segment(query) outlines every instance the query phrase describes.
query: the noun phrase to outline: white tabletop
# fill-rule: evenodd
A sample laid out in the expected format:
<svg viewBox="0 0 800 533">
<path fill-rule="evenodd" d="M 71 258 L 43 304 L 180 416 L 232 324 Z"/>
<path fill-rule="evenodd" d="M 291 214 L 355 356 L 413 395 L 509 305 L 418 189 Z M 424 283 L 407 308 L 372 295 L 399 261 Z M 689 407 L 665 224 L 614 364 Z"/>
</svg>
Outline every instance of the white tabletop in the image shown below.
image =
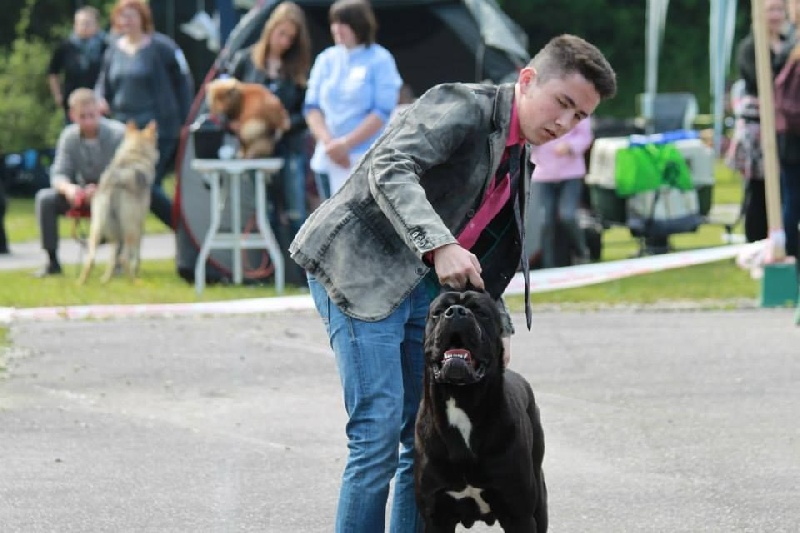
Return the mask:
<svg viewBox="0 0 800 533">
<path fill-rule="evenodd" d="M 284 160 L 281 158 L 265 158 L 261 159 L 196 159 L 192 160 L 191 165 L 192 169 L 199 171 L 223 171 L 235 173 L 239 173 L 250 170 L 258 170 L 274 172 L 280 170 L 283 166 Z"/>
</svg>

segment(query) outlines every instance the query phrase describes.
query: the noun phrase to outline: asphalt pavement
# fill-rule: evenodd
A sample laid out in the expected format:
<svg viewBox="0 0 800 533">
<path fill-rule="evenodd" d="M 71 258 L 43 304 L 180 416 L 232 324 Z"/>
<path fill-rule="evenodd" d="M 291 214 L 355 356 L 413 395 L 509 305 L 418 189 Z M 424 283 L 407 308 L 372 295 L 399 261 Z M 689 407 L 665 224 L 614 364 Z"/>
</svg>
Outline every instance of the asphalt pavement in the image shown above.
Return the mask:
<svg viewBox="0 0 800 533">
<path fill-rule="evenodd" d="M 253 316 L 95 321 L 18 322 L 11 326 L 11 347 L 5 350 L 0 377 L 0 532 L 330 532 L 346 449 L 342 400 L 335 366 L 319 319 L 310 312 Z M 532 332 L 519 331 L 512 344 L 512 366 L 531 381 L 541 409 L 546 438 L 545 470 L 550 493 L 551 532 L 796 532 L 800 526 L 800 331 L 792 325 L 792 309 L 729 311 L 620 311 L 535 313 Z M 496 528 L 476 527 L 469 531 L 500 531 Z"/>
</svg>

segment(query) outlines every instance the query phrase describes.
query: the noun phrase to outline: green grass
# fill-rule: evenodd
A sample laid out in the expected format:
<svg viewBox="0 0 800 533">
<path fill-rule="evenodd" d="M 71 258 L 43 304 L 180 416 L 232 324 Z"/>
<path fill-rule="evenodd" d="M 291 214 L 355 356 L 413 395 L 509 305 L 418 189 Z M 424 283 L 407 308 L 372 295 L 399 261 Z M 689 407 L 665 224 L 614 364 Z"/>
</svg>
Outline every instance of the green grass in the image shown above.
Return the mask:
<svg viewBox="0 0 800 533">
<path fill-rule="evenodd" d="M 715 183 L 713 193 L 713 202 L 716 204 L 733 204 L 738 205 L 741 203 L 743 192 L 743 182 L 741 176 L 735 171 L 726 166 L 721 160 L 716 160 L 714 169 L 715 177 Z"/>
<path fill-rule="evenodd" d="M 0 306 L 25 307 L 106 304 L 178 303 L 268 297 L 276 295 L 272 284 L 261 286 L 208 286 L 200 297 L 195 294 L 194 287 L 177 276 L 174 261 L 145 261 L 142 266 L 141 279 L 134 283 L 124 278 L 113 279 L 106 287 L 98 282 L 104 266 L 100 264 L 85 287 L 78 287 L 75 282 L 79 266 L 66 266 L 64 276 L 37 280 L 32 280 L 29 270 L 0 272 Z M 728 260 L 714 263 L 638 276 L 586 287 L 537 294 L 533 295 L 533 304 L 561 304 L 572 303 L 593 305 L 648 304 L 667 301 L 726 300 L 755 299 L 760 285 Z M 7 224 L 11 243 L 39 238 L 31 200 L 12 199 Z M 638 244 L 625 227 L 613 227 L 603 233 L 603 261 L 627 258 L 637 254 Z M 674 250 L 687 250 L 722 245 L 724 230 L 721 224 L 704 224 L 696 233 L 672 236 L 670 242 Z M 716 168 L 715 203 L 739 204 L 741 197 L 741 182 L 739 177 L 719 163 Z M 147 233 L 165 232 L 165 228 L 151 215 L 148 220 Z M 516 310 L 522 310 L 522 297 L 511 297 L 508 302 Z M 170 178 L 164 185 L 169 194 L 174 191 L 174 180 Z M 63 235 L 69 236 L 70 227 L 64 223 L 61 228 Z M 298 290 L 287 289 L 287 294 L 298 294 Z"/>
<path fill-rule="evenodd" d="M 99 283 L 105 264 L 96 267 L 85 286 L 79 287 L 76 282 L 80 266 L 74 265 L 66 266 L 63 276 L 33 279 L 29 270 L 19 271 L 0 271 L 0 306 L 23 308 L 27 307 L 108 304 L 182 303 L 189 302 L 203 302 L 250 298 L 259 298 L 276 296 L 273 284 L 248 286 L 220 285 L 206 286 L 201 296 L 197 296 L 193 284 L 189 284 L 177 275 L 174 262 L 170 260 L 144 261 L 141 270 L 141 278 L 132 283 L 127 277 L 114 278 L 106 285 Z M 286 288 L 285 295 L 300 294 L 297 289 Z"/>
<path fill-rule="evenodd" d="M 140 280 L 132 282 L 125 278 L 114 278 L 108 285 L 102 285 L 99 280 L 102 268 L 97 269 L 84 287 L 75 285 L 79 266 L 67 266 L 64 276 L 33 280 L 28 271 L 0 271 L 0 306 L 25 307 L 110 304 L 181 303 L 271 297 L 276 295 L 273 285 L 255 286 L 207 286 L 201 296 L 196 295 L 194 288 L 176 275 L 173 261 L 145 261 Z M 668 301 L 732 300 L 756 299 L 760 283 L 751 279 L 747 273 L 735 266 L 731 260 L 637 276 L 586 287 L 533 294 L 533 304 L 562 304 L 567 303 L 612 305 L 621 304 L 649 304 Z M 522 296 L 509 297 L 509 305 L 516 310 L 522 310 Z M 300 290 L 287 287 L 286 295 L 301 294 Z"/>
<path fill-rule="evenodd" d="M 754 300 L 758 297 L 759 282 L 751 279 L 748 273 L 740 269 L 730 260 L 717 262 L 630 277 L 595 285 L 549 292 L 533 294 L 531 300 L 533 305 L 550 304 L 579 304 L 614 305 L 651 304 L 670 302 L 731 302 L 735 300 L 750 299 Z M 523 310 L 523 297 L 513 296 L 507 299 L 509 306 L 514 310 L 519 311 Z"/>
<path fill-rule="evenodd" d="M 8 201 L 8 206 L 5 221 L 7 236 L 10 243 L 23 242 L 37 240 L 40 234 L 35 215 L 35 206 L 33 198 L 12 197 Z M 145 230 L 146 234 L 168 233 L 168 229 L 150 212 L 146 220 Z M 59 220 L 59 233 L 62 238 L 72 238 L 73 222 L 62 216 Z M 170 199 L 174 197 L 175 180 L 173 175 L 169 175 L 164 179 L 163 186 Z M 84 232 L 88 232 L 88 221 L 83 221 Z"/>
</svg>

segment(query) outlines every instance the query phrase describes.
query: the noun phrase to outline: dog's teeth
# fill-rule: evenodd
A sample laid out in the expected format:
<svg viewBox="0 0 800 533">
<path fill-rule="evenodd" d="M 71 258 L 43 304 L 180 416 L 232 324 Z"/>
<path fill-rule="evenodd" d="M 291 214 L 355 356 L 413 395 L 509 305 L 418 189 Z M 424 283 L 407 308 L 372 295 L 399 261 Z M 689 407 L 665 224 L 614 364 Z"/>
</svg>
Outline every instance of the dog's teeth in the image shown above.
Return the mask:
<svg viewBox="0 0 800 533">
<path fill-rule="evenodd" d="M 470 352 L 466 350 L 451 349 L 444 353 L 444 361 L 448 360 L 454 357 L 464 360 L 470 360 Z"/>
</svg>

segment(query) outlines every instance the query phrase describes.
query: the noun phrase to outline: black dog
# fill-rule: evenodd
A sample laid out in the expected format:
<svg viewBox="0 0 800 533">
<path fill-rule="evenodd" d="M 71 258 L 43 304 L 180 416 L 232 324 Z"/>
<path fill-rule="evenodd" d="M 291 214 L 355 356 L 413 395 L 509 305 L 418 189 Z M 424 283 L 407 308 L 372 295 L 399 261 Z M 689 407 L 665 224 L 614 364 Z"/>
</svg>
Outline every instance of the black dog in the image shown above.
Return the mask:
<svg viewBox="0 0 800 533">
<path fill-rule="evenodd" d="M 427 321 L 424 347 L 427 367 L 424 382 L 424 395 L 416 421 L 415 460 L 416 499 L 428 532 L 453 532 L 459 522 L 468 528 L 480 519 L 491 526 L 497 520 L 506 532 L 546 532 L 548 524 L 546 487 L 542 470 L 544 437 L 533 393 L 527 381 L 515 372 L 504 369 L 500 314 L 495 302 L 487 293 L 468 290 L 463 292 L 444 291 L 431 304 Z"/>
</svg>

